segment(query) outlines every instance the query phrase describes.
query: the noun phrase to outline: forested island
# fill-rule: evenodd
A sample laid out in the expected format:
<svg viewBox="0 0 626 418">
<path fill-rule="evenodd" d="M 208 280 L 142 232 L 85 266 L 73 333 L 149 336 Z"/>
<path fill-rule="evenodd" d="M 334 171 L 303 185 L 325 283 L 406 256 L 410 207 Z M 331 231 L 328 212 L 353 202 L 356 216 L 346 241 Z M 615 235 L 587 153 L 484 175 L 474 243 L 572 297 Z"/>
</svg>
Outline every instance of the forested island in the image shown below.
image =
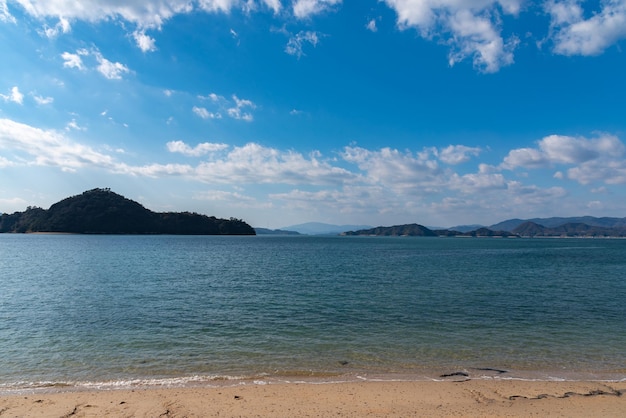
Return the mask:
<svg viewBox="0 0 626 418">
<path fill-rule="evenodd" d="M 44 232 L 90 234 L 164 234 L 187 235 L 255 235 L 254 229 L 243 220 L 232 218 L 224 219 L 188 212 L 169 212 L 159 213 L 151 211 L 135 201 L 126 198 L 106 188 L 96 188 L 75 196 L 69 197 L 54 204 L 47 210 L 36 207 L 29 207 L 23 212 L 0 215 L 0 233 L 27 233 Z"/>
<path fill-rule="evenodd" d="M 487 228 L 480 228 L 474 231 L 464 233 L 457 231 L 444 229 L 440 230 L 436 229 L 432 230 L 422 225 L 416 224 L 407 224 L 403 225 L 398 225 L 387 227 L 379 227 L 363 230 L 343 232 L 341 235 L 347 236 L 415 236 L 428 237 L 447 236 L 490 237 L 507 237 L 516 236 L 516 234 L 505 231 L 493 231 Z"/>
</svg>

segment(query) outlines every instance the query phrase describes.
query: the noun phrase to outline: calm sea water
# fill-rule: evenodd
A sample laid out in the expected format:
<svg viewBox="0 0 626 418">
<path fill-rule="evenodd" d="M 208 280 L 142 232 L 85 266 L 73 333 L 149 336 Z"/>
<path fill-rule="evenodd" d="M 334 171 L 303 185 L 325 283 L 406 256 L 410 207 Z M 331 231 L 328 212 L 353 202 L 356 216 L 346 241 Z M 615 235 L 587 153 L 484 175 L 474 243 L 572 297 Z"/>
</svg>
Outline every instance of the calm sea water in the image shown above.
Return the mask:
<svg viewBox="0 0 626 418">
<path fill-rule="evenodd" d="M 311 376 L 322 379 L 379 378 L 438 378 L 442 374 L 464 371 L 472 377 L 567 379 L 581 378 L 626 379 L 626 240 L 325 237 L 92 236 L 72 235 L 4 235 L 0 236 L 0 391 L 60 386 L 81 387 L 124 387 L 136 385 L 208 384 L 227 379 L 296 380 Z"/>
</svg>

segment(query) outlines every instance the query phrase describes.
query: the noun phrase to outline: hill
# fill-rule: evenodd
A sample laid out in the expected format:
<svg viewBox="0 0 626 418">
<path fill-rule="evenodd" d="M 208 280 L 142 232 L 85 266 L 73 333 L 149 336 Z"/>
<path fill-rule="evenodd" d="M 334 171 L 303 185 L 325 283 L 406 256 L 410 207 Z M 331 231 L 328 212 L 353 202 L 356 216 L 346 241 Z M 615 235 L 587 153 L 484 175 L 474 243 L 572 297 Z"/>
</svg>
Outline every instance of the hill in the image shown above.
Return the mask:
<svg viewBox="0 0 626 418">
<path fill-rule="evenodd" d="M 187 212 L 175 212 L 157 213 L 147 209 L 138 203 L 106 189 L 97 188 L 62 200 L 52 205 L 48 210 L 30 207 L 26 211 L 0 215 L 0 232 L 55 232 L 93 234 L 169 234 L 192 235 L 255 235 L 254 229 L 242 220 L 232 218 L 228 220 Z"/>
<path fill-rule="evenodd" d="M 406 224 L 387 227 L 381 226 L 374 228 L 345 232 L 340 235 L 347 236 L 395 236 L 448 237 L 453 237 L 457 236 L 464 237 L 516 237 L 516 234 L 506 231 L 496 231 L 483 227 L 477 229 L 473 231 L 463 232 L 445 229 L 439 230 L 432 230 L 424 226 L 417 224 Z"/>
<path fill-rule="evenodd" d="M 362 235 L 389 236 L 430 236 L 432 237 L 437 236 L 433 231 L 421 225 L 415 224 L 409 224 L 405 225 L 399 225 L 388 227 L 382 227 L 382 226 L 374 228 L 362 230 L 345 232 L 341 235 L 349 236 Z"/>
</svg>

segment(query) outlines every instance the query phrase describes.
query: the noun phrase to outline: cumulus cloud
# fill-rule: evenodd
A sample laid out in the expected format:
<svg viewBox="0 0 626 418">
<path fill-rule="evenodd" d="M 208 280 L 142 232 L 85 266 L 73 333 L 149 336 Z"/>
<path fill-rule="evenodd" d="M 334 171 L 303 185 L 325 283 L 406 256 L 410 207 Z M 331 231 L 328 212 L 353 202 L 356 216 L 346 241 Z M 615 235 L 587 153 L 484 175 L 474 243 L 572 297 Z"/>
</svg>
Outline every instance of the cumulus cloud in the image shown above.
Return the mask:
<svg viewBox="0 0 626 418">
<path fill-rule="evenodd" d="M 386 4 L 397 13 L 397 26 L 402 29 L 415 28 L 425 38 L 438 38 L 451 47 L 449 58 L 450 65 L 471 57 L 476 68 L 485 72 L 496 72 L 503 66 L 512 64 L 514 59 L 513 52 L 519 42 L 515 36 L 505 40 L 501 35 L 501 14 L 510 14 L 514 15 L 518 13 L 523 0 L 468 0 L 464 1 L 448 0 L 428 0 L 424 1 L 406 0 L 384 0 Z"/>
<path fill-rule="evenodd" d="M 147 35 L 144 30 L 138 31 L 133 32 L 133 37 L 137 45 L 141 50 L 143 52 L 151 52 L 156 51 L 155 39 Z"/>
<path fill-rule="evenodd" d="M 463 163 L 468 161 L 473 156 L 477 156 L 483 151 L 479 148 L 474 148 L 461 145 L 451 145 L 447 147 L 440 150 L 438 154 L 440 160 L 447 164 L 453 165 Z"/>
<path fill-rule="evenodd" d="M 68 52 L 64 52 L 61 56 L 64 61 L 63 66 L 66 68 L 75 68 L 81 70 L 86 70 L 87 68 L 82 58 L 91 58 L 95 60 L 94 67 L 101 75 L 108 79 L 115 80 L 121 79 L 123 74 L 131 73 L 131 71 L 128 67 L 121 63 L 117 62 L 113 62 L 105 58 L 98 49 L 94 48 L 90 50 L 84 49 L 77 50 L 75 54 Z"/>
<path fill-rule="evenodd" d="M 220 159 L 201 163 L 196 170 L 196 175 L 199 180 L 210 182 L 242 184 L 307 184 L 311 185 L 338 184 L 355 178 L 354 174 L 345 169 L 336 167 L 325 161 L 320 160 L 318 155 L 314 153 L 307 157 L 298 152 L 290 151 L 282 151 L 272 148 L 264 147 L 255 143 L 249 143 L 241 147 L 235 147 Z"/>
<path fill-rule="evenodd" d="M 105 58 L 99 53 L 95 53 L 95 57 L 98 62 L 97 70 L 107 79 L 116 80 L 122 79 L 122 74 L 128 73 L 130 72 L 129 68 L 122 64 L 118 62 L 112 62 Z"/>
<path fill-rule="evenodd" d="M 595 138 L 573 137 L 569 136 L 553 135 L 547 136 L 538 142 L 538 148 L 524 148 L 511 150 L 502 163 L 501 168 L 512 170 L 519 167 L 534 169 L 552 167 L 556 165 L 575 166 L 567 169 L 567 178 L 574 180 L 582 184 L 586 184 L 596 181 L 601 181 L 611 184 L 626 183 L 626 162 L 623 158 L 626 151 L 626 147 L 615 135 L 601 134 Z M 559 171 L 554 177 L 563 179 L 563 173 Z"/>
<path fill-rule="evenodd" d="M 342 0 L 295 0 L 293 4 L 293 14 L 298 18 L 307 18 L 315 14 L 318 14 L 325 11 L 330 9 L 334 6 L 342 3 Z"/>
<path fill-rule="evenodd" d="M 0 94 L 0 98 L 7 102 L 14 102 L 14 103 L 22 105 L 24 97 L 17 86 L 13 86 L 15 87 L 12 87 L 9 93 L 5 95 L 6 94 Z"/>
<path fill-rule="evenodd" d="M 63 66 L 66 68 L 75 68 L 80 70 L 84 70 L 85 68 L 82 61 L 80 54 L 73 54 L 68 52 L 64 52 L 61 56 L 64 61 Z"/>
<path fill-rule="evenodd" d="M 415 154 L 409 151 L 403 152 L 386 147 L 379 150 L 370 150 L 354 146 L 344 148 L 342 158 L 346 161 L 357 165 L 367 179 L 374 183 L 403 193 L 428 192 L 433 192 L 439 189 L 444 183 L 443 175 L 445 171 L 440 168 L 432 149 L 426 149 Z"/>
<path fill-rule="evenodd" d="M 585 19 L 585 11 L 582 0 L 551 0 L 545 2 L 545 9 L 551 18 L 551 37 L 554 43 L 554 51 L 559 54 L 568 55 L 597 55 L 618 41 L 626 38 L 626 0 L 613 0 L 603 1 L 596 5 L 597 9 L 588 12 L 589 17 Z M 592 7 L 584 4 L 587 8 Z"/>
<path fill-rule="evenodd" d="M 625 146 L 617 137 L 610 135 L 602 135 L 596 138 L 589 139 L 582 137 L 576 137 L 556 135 L 549 135 L 538 142 L 538 148 L 526 148 L 511 150 L 504 160 L 503 167 L 509 169 L 518 167 L 533 168 L 546 168 L 556 164 L 580 164 L 592 160 L 619 157 L 624 154 Z"/>
<path fill-rule="evenodd" d="M 180 153 L 187 156 L 193 157 L 197 157 L 211 153 L 224 150 L 228 148 L 228 144 L 218 143 L 201 143 L 193 147 L 188 145 L 182 141 L 178 140 L 179 141 L 173 141 L 166 143 L 167 150 L 173 153 Z"/>
</svg>

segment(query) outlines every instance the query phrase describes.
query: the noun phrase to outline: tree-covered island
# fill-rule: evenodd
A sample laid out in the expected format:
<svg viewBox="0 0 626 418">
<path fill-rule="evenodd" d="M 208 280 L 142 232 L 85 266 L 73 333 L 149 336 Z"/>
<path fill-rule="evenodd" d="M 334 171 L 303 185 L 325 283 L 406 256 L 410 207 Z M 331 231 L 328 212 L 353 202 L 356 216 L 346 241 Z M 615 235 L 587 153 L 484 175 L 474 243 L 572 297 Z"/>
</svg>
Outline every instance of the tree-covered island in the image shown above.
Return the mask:
<svg viewBox="0 0 626 418">
<path fill-rule="evenodd" d="M 255 235 L 254 229 L 243 220 L 232 218 L 224 219 L 188 212 L 171 212 L 159 213 L 151 211 L 140 204 L 111 191 L 107 188 L 96 188 L 75 196 L 69 197 L 54 204 L 47 210 L 35 207 L 29 207 L 23 212 L 0 215 L 0 233 L 24 233 L 45 232 L 91 234 L 166 234 L 189 235 Z"/>
</svg>

